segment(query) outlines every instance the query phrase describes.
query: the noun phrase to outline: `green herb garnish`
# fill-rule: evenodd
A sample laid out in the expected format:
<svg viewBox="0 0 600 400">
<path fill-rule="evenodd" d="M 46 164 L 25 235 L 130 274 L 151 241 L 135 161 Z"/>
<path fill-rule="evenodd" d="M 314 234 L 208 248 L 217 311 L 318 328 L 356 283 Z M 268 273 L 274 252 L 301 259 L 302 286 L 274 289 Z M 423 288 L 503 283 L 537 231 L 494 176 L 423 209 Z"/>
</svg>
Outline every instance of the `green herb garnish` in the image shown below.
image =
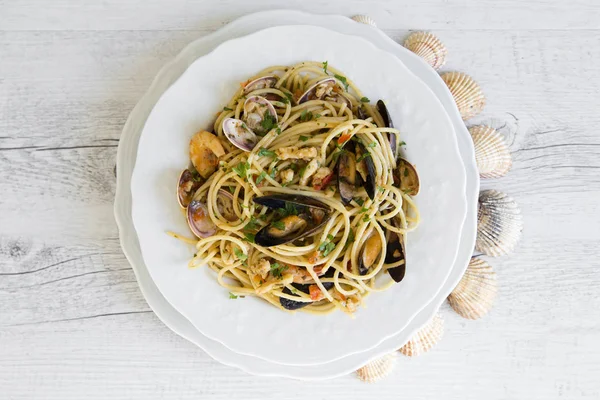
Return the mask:
<svg viewBox="0 0 600 400">
<path fill-rule="evenodd" d="M 258 184 L 262 182 L 265 178 L 267 174 L 266 173 L 265 171 L 262 171 L 259 175 L 257 179 L 256 180 L 256 184 Z"/>
<path fill-rule="evenodd" d="M 242 250 L 236 248 L 234 251 L 235 254 L 237 258 L 243 261 L 247 259 L 249 257 L 241 251 Z"/>
<path fill-rule="evenodd" d="M 257 229 L 259 225 L 257 221 L 254 217 L 251 217 L 250 221 L 244 226 L 243 230 L 246 231 L 251 231 Z"/>
<path fill-rule="evenodd" d="M 368 222 L 370 219 L 371 218 L 367 215 L 366 214 L 363 218 L 364 223 L 365 222 Z"/>
<path fill-rule="evenodd" d="M 369 149 L 370 148 L 374 148 L 377 144 L 376 142 L 372 142 L 368 144 Z"/>
<path fill-rule="evenodd" d="M 250 233 L 244 233 L 245 239 L 247 241 L 251 243 L 255 243 L 255 235 Z"/>
<path fill-rule="evenodd" d="M 360 213 L 364 213 L 368 211 L 370 209 L 363 207 L 362 207 L 360 211 Z"/>
<path fill-rule="evenodd" d="M 343 76 L 336 74 L 334 74 L 334 77 L 340 81 L 342 82 L 345 87 L 345 90 L 348 91 L 348 87 L 349 85 L 347 81 L 347 78 Z"/>
<path fill-rule="evenodd" d="M 357 158 L 357 160 L 355 161 L 359 162 L 363 160 L 368 157 L 371 157 L 371 154 L 368 152 L 363 153 L 365 154 L 361 154 L 361 156 Z"/>
<path fill-rule="evenodd" d="M 361 198 L 355 198 L 353 199 L 358 205 L 363 206 L 364 202 L 365 201 Z"/>
<path fill-rule="evenodd" d="M 278 125 L 276 128 L 276 132 L 278 135 L 282 133 L 280 132 L 282 132 L 280 127 Z"/>
<path fill-rule="evenodd" d="M 238 296 L 230 292 L 229 293 L 229 299 L 237 299 L 238 297 Z"/>
<path fill-rule="evenodd" d="M 248 169 L 250 168 L 250 165 L 247 163 L 239 163 L 238 165 L 232 168 L 241 178 L 246 178 Z"/>
<path fill-rule="evenodd" d="M 259 156 L 275 157 L 276 155 L 277 154 L 273 151 L 269 150 L 265 148 L 261 148 L 258 153 Z"/>
<path fill-rule="evenodd" d="M 313 119 L 313 114 L 312 112 L 307 110 L 308 109 L 304 109 L 301 114 L 300 118 L 301 122 L 305 122 L 309 121 Z"/>
<path fill-rule="evenodd" d="M 281 221 L 275 221 L 271 223 L 272 226 L 279 230 L 284 230 L 285 228 L 285 224 Z"/>
<path fill-rule="evenodd" d="M 271 273 L 272 273 L 274 277 L 281 279 L 282 275 L 283 272 L 288 269 L 288 266 L 286 265 L 282 265 L 282 266 L 278 263 L 275 263 L 271 264 Z"/>
<path fill-rule="evenodd" d="M 328 241 L 321 243 L 318 249 L 321 253 L 323 257 L 325 257 L 333 251 L 335 247 L 335 244 L 329 241 Z"/>
<path fill-rule="evenodd" d="M 299 140 L 305 142 L 309 139 L 307 136 L 299 136 Z"/>
<path fill-rule="evenodd" d="M 367 97 L 363 97 L 359 100 L 364 103 L 369 103 L 370 101 Z"/>
<path fill-rule="evenodd" d="M 328 74 L 327 67 L 328 69 L 328 61 L 326 61 L 322 63 L 324 72 L 326 74 Z"/>
<path fill-rule="evenodd" d="M 270 113 L 268 109 L 264 114 L 263 119 L 261 122 L 261 125 L 264 130 L 268 132 L 273 129 L 276 125 L 276 120 Z"/>
<path fill-rule="evenodd" d="M 404 177 L 408 177 L 409 176 L 409 172 L 407 167 L 404 171 Z"/>
<path fill-rule="evenodd" d="M 224 107 L 223 110 L 224 111 L 232 111 L 234 110 L 228 107 Z"/>
</svg>

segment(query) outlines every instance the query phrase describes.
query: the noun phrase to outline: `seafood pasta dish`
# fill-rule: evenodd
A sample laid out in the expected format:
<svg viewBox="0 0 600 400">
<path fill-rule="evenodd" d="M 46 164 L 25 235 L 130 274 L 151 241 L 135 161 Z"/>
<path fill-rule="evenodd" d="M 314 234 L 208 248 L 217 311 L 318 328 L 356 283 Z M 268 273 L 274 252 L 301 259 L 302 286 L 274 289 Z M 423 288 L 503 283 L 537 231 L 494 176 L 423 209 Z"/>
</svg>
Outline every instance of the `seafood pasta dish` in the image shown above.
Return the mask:
<svg viewBox="0 0 600 400">
<path fill-rule="evenodd" d="M 403 279 L 406 270 L 405 243 L 419 223 L 419 213 L 413 198 L 419 191 L 419 178 L 414 166 L 402 157 L 404 143 L 399 130 L 395 129 L 385 104 L 382 100 L 371 102 L 351 80 L 326 62 L 303 62 L 292 66 L 274 66 L 259 72 L 244 82 L 217 114 L 212 131 L 201 131 L 194 134 L 189 145 L 189 167 L 181 173 L 177 186 L 177 197 L 195 239 L 188 239 L 196 248 L 190 267 L 205 265 L 215 271 L 218 283 L 227 289 L 231 298 L 256 296 L 283 310 L 323 314 L 339 309 L 352 315 L 370 293 L 385 290 Z"/>
</svg>

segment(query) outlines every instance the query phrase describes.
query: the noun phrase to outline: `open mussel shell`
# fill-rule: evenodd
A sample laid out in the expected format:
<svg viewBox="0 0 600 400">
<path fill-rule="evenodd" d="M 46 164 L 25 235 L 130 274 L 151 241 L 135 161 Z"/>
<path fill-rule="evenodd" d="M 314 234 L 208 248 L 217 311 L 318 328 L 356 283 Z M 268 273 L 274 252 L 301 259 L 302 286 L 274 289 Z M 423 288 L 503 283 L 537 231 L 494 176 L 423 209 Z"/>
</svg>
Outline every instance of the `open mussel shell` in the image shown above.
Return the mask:
<svg viewBox="0 0 600 400">
<path fill-rule="evenodd" d="M 187 222 L 192 232 L 199 238 L 205 238 L 215 234 L 217 230 L 216 225 L 212 221 L 208 212 L 207 206 L 203 203 L 197 200 L 192 200 L 187 207 Z"/>
<path fill-rule="evenodd" d="M 382 100 L 377 100 L 376 106 L 378 111 L 382 117 L 385 126 L 389 128 L 394 128 L 392 120 L 387 108 L 385 104 Z M 389 133 L 388 137 L 393 156 L 397 158 L 397 142 L 395 134 Z"/>
<path fill-rule="evenodd" d="M 268 131 L 263 126 L 264 119 L 269 115 L 272 123 L 270 125 L 274 126 L 278 120 L 277 113 L 271 102 L 265 98 L 260 96 L 251 96 L 246 99 L 243 106 L 244 112 L 243 119 L 250 131 L 259 134 L 263 134 Z"/>
<path fill-rule="evenodd" d="M 387 270 L 394 281 L 398 283 L 402 281 L 405 275 L 406 270 L 405 247 L 404 235 L 395 232 L 389 231 L 387 233 L 387 242 L 385 264 L 393 264 L 398 262 L 404 258 L 405 263 L 396 267 Z"/>
<path fill-rule="evenodd" d="M 347 205 L 351 202 L 354 196 L 356 181 L 356 160 L 354 154 L 350 152 L 342 152 L 339 157 L 337 166 L 338 182 L 338 189 L 342 202 Z"/>
<path fill-rule="evenodd" d="M 329 218 L 331 214 L 330 208 L 323 203 L 317 200 L 306 196 L 279 194 L 277 195 L 264 196 L 253 199 L 255 203 L 263 205 L 273 209 L 284 209 L 288 210 L 292 209 L 294 212 L 278 220 L 273 221 L 258 232 L 255 237 L 255 243 L 261 246 L 266 247 L 276 246 L 309 236 L 317 232 L 321 227 Z"/>
<path fill-rule="evenodd" d="M 223 132 L 227 138 L 233 145 L 242 150 L 248 152 L 252 151 L 258 142 L 258 138 L 255 133 L 250 130 L 243 121 L 233 118 L 226 118 L 223 122 Z"/>
<path fill-rule="evenodd" d="M 195 177 L 193 173 L 188 169 L 184 169 L 181 174 L 178 181 L 177 194 L 179 204 L 183 208 L 187 207 L 191 201 L 193 196 L 197 189 L 201 186 L 202 182 L 199 177 Z"/>
<path fill-rule="evenodd" d="M 232 222 L 238 220 L 238 217 L 235 212 L 233 203 L 234 199 L 233 195 L 225 189 L 219 189 L 217 196 L 216 202 L 218 209 L 219 213 L 228 221 Z"/>
<path fill-rule="evenodd" d="M 380 237 L 374 232 L 364 243 L 359 255 L 358 262 L 358 271 L 360 275 L 366 275 L 371 267 L 373 267 L 380 256 L 382 251 L 382 245 Z"/>
<path fill-rule="evenodd" d="M 267 88 L 271 88 L 275 86 L 278 80 L 277 76 L 272 76 L 268 75 L 270 76 L 265 76 L 257 78 L 248 83 L 244 88 L 244 95 L 256 90 Z"/>
<path fill-rule="evenodd" d="M 397 171 L 397 175 L 400 181 L 400 189 L 405 193 L 411 196 L 415 196 L 419 193 L 420 189 L 420 182 L 418 174 L 415 167 L 409 162 L 403 158 L 399 158 L 398 161 Z"/>
<path fill-rule="evenodd" d="M 280 298 L 280 303 L 285 309 L 290 310 L 296 310 L 304 307 L 311 304 L 310 302 L 300 302 L 284 298 Z M 302 284 L 296 283 L 292 283 L 292 286 L 296 289 L 304 293 L 309 294 L 310 292 L 310 286 L 313 283 Z M 329 268 L 325 274 L 320 278 L 332 278 L 335 272 L 335 268 Z M 335 284 L 331 282 L 323 282 L 323 287 L 327 290 L 331 289 Z M 283 293 L 290 295 L 295 295 L 288 289 L 284 287 Z"/>
<path fill-rule="evenodd" d="M 364 157 L 364 154 L 368 153 L 368 151 L 362 143 L 357 142 L 357 146 L 358 152 L 362 158 L 361 163 L 364 163 L 367 172 L 366 176 L 365 189 L 370 199 L 373 200 L 375 196 L 377 190 L 376 173 L 375 166 L 373 160 L 371 156 Z"/>
</svg>

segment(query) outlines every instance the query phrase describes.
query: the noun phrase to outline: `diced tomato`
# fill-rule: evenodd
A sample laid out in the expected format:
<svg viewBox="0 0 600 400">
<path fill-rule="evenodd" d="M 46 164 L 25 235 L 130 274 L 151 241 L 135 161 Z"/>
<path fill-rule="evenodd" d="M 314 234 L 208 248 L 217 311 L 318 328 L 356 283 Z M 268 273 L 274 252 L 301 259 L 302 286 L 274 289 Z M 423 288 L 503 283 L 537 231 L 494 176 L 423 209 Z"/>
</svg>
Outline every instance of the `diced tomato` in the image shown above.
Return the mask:
<svg viewBox="0 0 600 400">
<path fill-rule="evenodd" d="M 318 251 L 314 251 L 309 257 L 309 261 L 311 264 L 315 264 L 317 261 L 319 257 L 318 256 Z"/>
<path fill-rule="evenodd" d="M 313 270 L 317 275 L 320 275 L 322 271 L 324 264 L 321 264 L 316 266 L 313 268 Z"/>
<path fill-rule="evenodd" d="M 245 88 L 248 83 L 250 83 L 250 79 L 246 80 L 248 81 L 240 82 L 240 86 L 243 88 Z"/>
<path fill-rule="evenodd" d="M 352 136 L 348 133 L 343 133 L 338 139 L 338 144 L 340 145 L 344 143 L 350 139 L 351 137 Z"/>
<path fill-rule="evenodd" d="M 318 286 L 313 284 L 309 286 L 309 292 L 311 300 L 316 301 L 320 300 L 324 298 L 324 296 Z"/>
<path fill-rule="evenodd" d="M 313 189 L 318 190 L 320 190 L 327 186 L 332 179 L 334 175 L 334 172 L 332 172 L 332 173 L 323 178 L 319 184 L 315 185 L 313 185 Z"/>
</svg>

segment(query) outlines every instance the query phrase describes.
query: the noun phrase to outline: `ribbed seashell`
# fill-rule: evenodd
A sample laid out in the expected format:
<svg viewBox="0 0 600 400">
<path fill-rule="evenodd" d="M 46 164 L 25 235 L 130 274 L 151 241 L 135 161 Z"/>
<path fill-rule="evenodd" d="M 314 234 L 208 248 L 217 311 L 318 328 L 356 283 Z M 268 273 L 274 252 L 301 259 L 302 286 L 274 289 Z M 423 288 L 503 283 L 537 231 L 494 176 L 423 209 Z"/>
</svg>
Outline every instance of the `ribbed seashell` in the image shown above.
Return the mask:
<svg viewBox="0 0 600 400">
<path fill-rule="evenodd" d="M 460 315 L 465 318 L 474 320 L 478 319 L 487 313 L 492 307 L 497 294 L 497 283 L 496 274 L 492 268 L 488 263 L 481 259 L 473 257 L 466 271 L 460 282 L 448 297 L 448 301 L 452 308 Z"/>
<path fill-rule="evenodd" d="M 377 26 L 374 20 L 370 17 L 366 15 L 356 15 L 352 17 L 351 18 L 351 19 L 357 22 L 375 27 L 377 27 Z"/>
<path fill-rule="evenodd" d="M 394 366 L 396 357 L 394 353 L 391 353 L 369 363 L 362 367 L 356 371 L 358 378 L 363 381 L 370 383 L 373 383 L 385 377 L 390 373 Z"/>
<path fill-rule="evenodd" d="M 490 256 L 495 256 L 506 255 L 512 251 L 520 238 L 523 227 L 522 216 L 519 208 L 515 201 L 506 194 L 493 190 L 481 191 L 479 196 L 477 238 L 476 241 L 476 249 Z"/>
<path fill-rule="evenodd" d="M 444 329 L 444 323 L 441 315 L 438 313 L 422 328 L 402 347 L 398 350 L 403 354 L 410 357 L 418 356 L 430 350 L 442 337 Z"/>
<path fill-rule="evenodd" d="M 473 117 L 481 112 L 485 106 L 486 100 L 484 95 L 480 87 L 469 75 L 459 72 L 448 72 L 441 75 L 442 78 L 450 90 L 453 96 L 459 111 L 463 119 L 466 120 Z"/>
<path fill-rule="evenodd" d="M 404 43 L 404 47 L 410 50 L 417 55 L 421 57 L 436 70 L 442 67 L 446 63 L 447 50 L 443 43 L 434 35 L 428 32 L 414 32 L 408 36 Z"/>
<path fill-rule="evenodd" d="M 476 161 L 479 172 L 481 178 L 497 178 L 506 175 L 512 166 L 512 159 L 510 153 L 503 136 L 490 126 L 479 125 L 468 128 L 474 143 Z"/>
</svg>

